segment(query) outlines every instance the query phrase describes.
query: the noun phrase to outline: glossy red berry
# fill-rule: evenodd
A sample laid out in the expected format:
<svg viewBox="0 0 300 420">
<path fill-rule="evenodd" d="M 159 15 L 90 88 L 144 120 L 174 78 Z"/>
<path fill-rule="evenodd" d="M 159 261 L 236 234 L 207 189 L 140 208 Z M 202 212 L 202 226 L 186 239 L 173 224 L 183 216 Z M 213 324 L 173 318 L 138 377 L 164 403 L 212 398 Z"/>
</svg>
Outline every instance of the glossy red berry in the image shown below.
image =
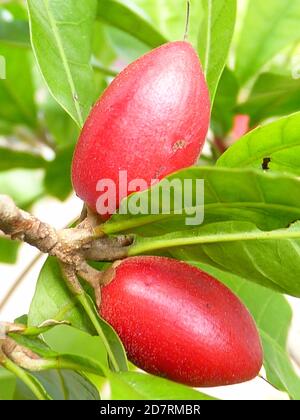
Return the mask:
<svg viewBox="0 0 300 420">
<path fill-rule="evenodd" d="M 258 374 L 262 364 L 262 350 L 259 336 L 253 320 L 246 308 L 228 288 L 204 272 L 183 262 L 161 257 L 136 257 L 125 260 L 109 270 L 106 275 L 111 282 L 102 289 L 102 300 L 99 312 L 116 330 L 124 344 L 130 360 L 143 370 L 195 387 L 217 386 L 239 383 L 252 379 Z"/>
<path fill-rule="evenodd" d="M 130 65 L 119 74 L 100 98 L 89 115 L 78 142 L 73 159 L 72 178 L 75 191 L 92 209 L 96 210 L 99 194 L 96 187 L 99 180 L 108 179 L 115 183 L 117 192 L 117 208 L 121 199 L 133 191 L 119 191 L 119 170 L 127 171 L 128 182 L 141 178 L 150 186 L 153 179 L 161 179 L 172 172 L 192 165 L 196 162 L 204 143 L 209 124 L 210 114 L 209 94 L 198 56 L 190 44 L 186 42 L 172 42 L 164 45 L 148 53 Z"/>
</svg>

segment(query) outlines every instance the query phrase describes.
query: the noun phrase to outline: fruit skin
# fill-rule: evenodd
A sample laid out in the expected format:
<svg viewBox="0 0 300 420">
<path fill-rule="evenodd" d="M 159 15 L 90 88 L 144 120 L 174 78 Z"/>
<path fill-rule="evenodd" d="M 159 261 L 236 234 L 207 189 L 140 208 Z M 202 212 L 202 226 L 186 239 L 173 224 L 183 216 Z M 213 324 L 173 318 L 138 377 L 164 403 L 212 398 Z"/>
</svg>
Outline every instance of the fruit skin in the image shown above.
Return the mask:
<svg viewBox="0 0 300 420">
<path fill-rule="evenodd" d="M 250 116 L 248 115 L 243 114 L 239 114 L 234 117 L 234 119 L 232 133 L 232 139 L 235 141 L 242 137 L 243 136 L 250 131 Z"/>
<path fill-rule="evenodd" d="M 128 182 L 138 178 L 144 179 L 150 188 L 152 179 L 160 179 L 175 171 L 192 165 L 196 162 L 204 143 L 210 121 L 210 107 L 209 94 L 198 56 L 191 45 L 186 42 L 171 42 L 151 51 L 130 65 L 119 74 L 96 103 L 85 124 L 75 150 L 72 169 L 72 179 L 74 188 L 78 196 L 82 199 L 94 210 L 100 193 L 96 191 L 97 182 L 102 179 L 112 179 L 117 186 L 117 198 L 119 198 L 118 179 L 120 170 L 128 170 Z M 131 192 L 126 191 L 120 194 L 123 199 Z M 116 201 L 118 207 L 120 200 Z"/>
<path fill-rule="evenodd" d="M 105 276 L 112 281 L 102 289 L 102 301 L 99 310 L 100 315 L 114 327 L 124 344 L 130 360 L 143 370 L 194 387 L 218 386 L 239 383 L 252 379 L 258 374 L 262 364 L 262 349 L 259 336 L 253 320 L 246 308 L 228 288 L 204 272 L 185 263 L 162 257 L 130 257 L 109 270 Z"/>
</svg>

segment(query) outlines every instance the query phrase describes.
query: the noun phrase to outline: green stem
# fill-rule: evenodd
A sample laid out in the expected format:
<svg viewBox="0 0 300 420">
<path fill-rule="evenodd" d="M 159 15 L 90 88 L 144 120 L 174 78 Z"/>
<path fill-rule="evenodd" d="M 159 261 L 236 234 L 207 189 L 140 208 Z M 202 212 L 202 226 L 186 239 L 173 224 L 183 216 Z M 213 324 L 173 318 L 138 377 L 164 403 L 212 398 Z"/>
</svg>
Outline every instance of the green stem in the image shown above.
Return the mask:
<svg viewBox="0 0 300 420">
<path fill-rule="evenodd" d="M 78 301 L 82 306 L 93 325 L 99 336 L 102 340 L 110 359 L 112 364 L 114 368 L 117 372 L 121 370 L 115 357 L 110 347 L 110 345 L 99 323 L 98 316 L 96 310 L 93 306 L 92 300 L 90 303 L 88 298 L 83 289 L 79 281 L 76 273 L 72 267 L 65 264 L 61 263 L 61 267 L 64 278 L 69 289 L 72 294 Z"/>
<path fill-rule="evenodd" d="M 230 242 L 260 240 L 273 240 L 296 239 L 300 239 L 300 230 L 283 229 L 270 231 L 262 231 L 256 230 L 248 232 L 228 233 L 216 235 L 217 234 L 205 235 L 201 235 L 200 229 L 198 235 L 185 237 L 183 233 L 181 237 L 179 232 L 177 237 L 167 235 L 154 238 L 143 238 L 139 240 L 137 239 L 135 243 L 131 246 L 128 252 L 128 256 L 133 256 L 152 251 L 182 246 Z"/>
<path fill-rule="evenodd" d="M 77 298 L 85 310 L 88 316 L 96 330 L 99 336 L 102 340 L 109 356 L 111 362 L 116 372 L 120 371 L 120 368 L 116 359 L 115 356 L 112 351 L 105 335 L 102 330 L 101 326 L 99 325 L 98 318 L 85 295 L 86 294 L 79 294 L 81 295 L 77 295 Z"/>
<path fill-rule="evenodd" d="M 116 214 L 116 221 L 109 221 L 95 228 L 94 231 L 97 238 L 106 235 L 114 234 L 150 224 L 158 222 L 172 217 L 175 214 L 171 211 L 168 215 L 162 213 L 154 215 L 149 214 L 147 215 L 142 215 L 138 217 L 132 217 L 127 219 L 119 218 Z M 232 208 L 260 209 L 271 208 L 275 210 L 287 212 L 294 214 L 296 213 L 300 216 L 300 209 L 284 205 L 258 202 L 233 202 L 231 203 L 219 202 L 217 203 L 205 204 L 205 211 L 206 213 L 210 211 L 214 212 L 221 208 L 231 209 Z M 182 214 L 193 214 L 192 209 L 195 214 L 198 208 L 195 206 L 182 209 Z"/>
<path fill-rule="evenodd" d="M 4 367 L 12 373 L 27 385 L 30 390 L 31 390 L 38 400 L 51 400 L 51 399 L 38 381 L 36 381 L 34 377 L 18 366 L 9 359 L 5 358 L 2 362 L 3 367 Z"/>
</svg>

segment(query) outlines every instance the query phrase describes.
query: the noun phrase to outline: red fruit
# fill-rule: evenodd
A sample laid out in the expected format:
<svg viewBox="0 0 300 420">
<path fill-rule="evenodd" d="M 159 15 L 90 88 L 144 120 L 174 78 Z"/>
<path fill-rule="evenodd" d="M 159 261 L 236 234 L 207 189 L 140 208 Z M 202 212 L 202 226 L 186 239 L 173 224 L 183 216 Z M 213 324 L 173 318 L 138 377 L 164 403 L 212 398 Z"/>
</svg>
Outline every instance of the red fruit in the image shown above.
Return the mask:
<svg viewBox="0 0 300 420">
<path fill-rule="evenodd" d="M 262 364 L 262 349 L 258 333 L 249 312 L 233 293 L 221 283 L 202 271 L 185 263 L 163 257 L 136 257 L 125 260 L 109 270 L 106 274 L 111 283 L 102 288 L 102 301 L 99 309 L 100 315 L 114 327 L 124 344 L 130 360 L 144 371 L 195 387 L 218 386 L 238 383 L 252 379 L 258 374 Z"/>
<path fill-rule="evenodd" d="M 210 111 L 209 94 L 198 56 L 190 44 L 186 42 L 172 42 L 164 45 L 143 56 L 123 70 L 111 84 L 93 108 L 82 131 L 73 159 L 72 178 L 75 191 L 92 209 L 96 210 L 96 203 L 100 193 L 96 191 L 97 181 L 104 179 L 111 179 L 117 187 L 117 208 L 121 200 L 133 191 L 119 191 L 119 170 L 127 170 L 128 182 L 141 177 L 150 187 L 152 179 L 160 179 L 177 170 L 194 165 L 203 146 L 209 125 Z M 98 212 L 103 212 L 98 207 Z"/>
<path fill-rule="evenodd" d="M 236 141 L 237 140 L 246 134 L 250 129 L 250 116 L 248 115 L 239 114 L 234 117 L 234 120 L 232 132 L 232 139 Z"/>
</svg>

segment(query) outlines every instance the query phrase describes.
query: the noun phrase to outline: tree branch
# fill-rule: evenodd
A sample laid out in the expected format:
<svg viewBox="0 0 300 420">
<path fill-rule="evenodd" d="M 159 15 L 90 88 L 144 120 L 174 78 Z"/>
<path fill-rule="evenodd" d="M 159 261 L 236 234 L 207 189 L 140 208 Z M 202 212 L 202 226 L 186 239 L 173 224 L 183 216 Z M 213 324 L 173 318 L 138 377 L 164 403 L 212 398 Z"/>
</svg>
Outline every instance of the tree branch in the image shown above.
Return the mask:
<svg viewBox="0 0 300 420">
<path fill-rule="evenodd" d="M 102 273 L 87 264 L 87 260 L 102 261 L 115 261 L 127 257 L 129 246 L 133 243 L 133 238 L 129 236 L 109 237 L 96 238 L 94 234 L 94 227 L 99 224 L 98 216 L 93 213 L 87 208 L 82 214 L 87 216 L 77 227 L 73 228 L 57 230 L 50 225 L 41 221 L 37 218 L 29 213 L 18 208 L 10 197 L 4 195 L 0 195 L 0 230 L 12 239 L 17 239 L 25 242 L 37 248 L 43 253 L 57 257 L 61 263 L 64 275 L 68 280 L 75 294 L 80 291 L 80 285 L 77 278 L 78 274 L 94 288 L 96 294 L 97 302 L 100 302 L 99 287 L 101 283 Z"/>
</svg>

